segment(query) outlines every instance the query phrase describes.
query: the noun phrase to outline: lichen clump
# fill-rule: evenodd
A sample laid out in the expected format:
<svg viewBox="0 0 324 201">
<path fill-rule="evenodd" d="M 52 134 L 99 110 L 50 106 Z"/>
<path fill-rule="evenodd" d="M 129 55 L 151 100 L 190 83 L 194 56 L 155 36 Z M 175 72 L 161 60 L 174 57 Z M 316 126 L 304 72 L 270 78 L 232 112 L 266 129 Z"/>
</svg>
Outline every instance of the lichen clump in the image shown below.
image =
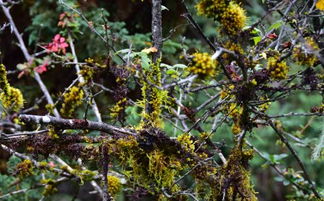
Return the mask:
<svg viewBox="0 0 324 201">
<path fill-rule="evenodd" d="M 313 38 L 308 37 L 308 38 L 305 39 L 305 44 L 304 46 L 298 45 L 293 49 L 293 54 L 292 56 L 296 63 L 300 65 L 304 65 L 310 67 L 312 67 L 317 63 L 318 59 L 314 53 L 312 52 L 317 51 L 321 50 L 320 49 L 318 46 L 318 45 Z"/>
<path fill-rule="evenodd" d="M 110 175 L 107 176 L 108 184 L 108 192 L 113 196 L 115 196 L 121 189 L 122 185 L 120 179 L 118 177 Z"/>
<path fill-rule="evenodd" d="M 242 30 L 246 23 L 247 18 L 246 15 L 245 10 L 238 4 L 232 1 L 218 0 L 201 0 L 196 4 L 197 14 L 205 16 L 209 18 L 213 18 L 221 23 L 222 27 L 222 29 L 226 34 L 234 36 L 236 35 Z"/>
<path fill-rule="evenodd" d="M 138 102 L 139 106 L 143 108 L 141 115 L 142 116 L 142 120 L 139 126 L 139 129 L 143 127 L 151 127 L 160 128 L 163 126 L 161 118 L 162 109 L 169 105 L 169 101 L 168 90 L 161 90 L 162 84 L 162 76 L 160 66 L 160 62 L 155 63 L 157 64 L 152 64 L 150 69 L 144 71 L 145 79 L 141 80 L 142 88 L 141 87 L 142 95 L 142 100 Z"/>
<path fill-rule="evenodd" d="M 222 195 L 225 191 L 226 198 L 232 198 L 236 194 L 237 200 L 245 200 L 254 201 L 258 200 L 256 196 L 256 192 L 254 190 L 250 180 L 250 174 L 247 169 L 248 161 L 253 157 L 253 151 L 249 150 L 245 150 L 241 151 L 238 147 L 233 148 L 233 149 L 225 166 L 219 171 L 220 175 L 220 183 L 223 184 L 223 189 L 219 189 Z"/>
<path fill-rule="evenodd" d="M 269 59 L 268 57 L 267 70 L 269 71 L 271 79 L 279 80 L 286 79 L 289 69 L 285 61 L 280 61 L 278 58 L 274 57 L 270 57 Z"/>
<path fill-rule="evenodd" d="M 21 162 L 16 165 L 16 169 L 17 173 L 20 177 L 24 177 L 28 176 L 33 175 L 33 168 L 34 168 L 33 164 L 31 160 L 25 160 Z"/>
<path fill-rule="evenodd" d="M 20 90 L 11 86 L 10 85 L 7 79 L 6 74 L 6 70 L 4 65 L 2 64 L 0 64 L 0 88 L 2 91 L 0 94 L 0 99 L 2 103 L 2 104 L 7 110 L 11 110 L 12 111 L 17 112 L 22 108 L 24 103 L 24 99 L 22 94 Z"/>
<path fill-rule="evenodd" d="M 230 34 L 231 35 L 235 35 L 241 31 L 245 25 L 247 17 L 246 18 L 245 10 L 238 5 L 237 3 L 232 2 L 231 1 L 229 5 L 226 9 L 221 15 L 221 17 L 220 21 L 226 33 Z"/>
<path fill-rule="evenodd" d="M 225 8 L 226 10 L 226 5 L 225 0 L 202 0 L 198 2 L 195 7 L 196 7 L 198 15 L 207 16 L 205 17 L 212 18 L 217 18 L 219 13 L 224 12 Z"/>
<path fill-rule="evenodd" d="M 183 147 L 185 151 L 189 152 L 193 152 L 195 148 L 194 142 L 191 138 L 191 136 L 187 133 L 180 135 L 177 137 L 177 139 Z"/>
<path fill-rule="evenodd" d="M 212 59 L 210 54 L 208 53 L 201 53 L 197 52 L 192 55 L 193 57 L 192 62 L 189 64 L 188 71 L 193 73 L 204 77 L 207 76 L 215 76 L 217 72 L 217 61 L 213 60 Z"/>
<path fill-rule="evenodd" d="M 82 104 L 82 100 L 84 96 L 84 94 L 83 90 L 75 86 L 72 86 L 68 91 L 68 92 L 63 95 L 63 103 L 60 112 L 67 117 L 71 117 L 73 114 L 76 108 L 80 106 Z"/>
<path fill-rule="evenodd" d="M 241 126 L 241 117 L 243 113 L 243 109 L 238 103 L 234 102 L 233 103 L 229 103 L 223 106 L 223 113 L 227 115 L 232 118 L 233 122 L 232 129 L 232 133 L 235 135 L 239 134 L 242 131 Z M 235 86 L 231 84 L 226 88 L 223 89 L 220 93 L 220 98 L 223 99 L 227 99 L 236 101 L 236 97 L 234 93 L 235 89 Z"/>
</svg>

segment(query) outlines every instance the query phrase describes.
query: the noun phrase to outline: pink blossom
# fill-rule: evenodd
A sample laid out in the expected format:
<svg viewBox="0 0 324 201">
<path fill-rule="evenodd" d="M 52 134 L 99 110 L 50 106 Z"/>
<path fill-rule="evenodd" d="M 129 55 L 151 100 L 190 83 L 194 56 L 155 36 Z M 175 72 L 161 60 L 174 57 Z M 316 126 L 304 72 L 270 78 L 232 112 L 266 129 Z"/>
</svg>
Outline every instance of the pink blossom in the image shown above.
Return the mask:
<svg viewBox="0 0 324 201">
<path fill-rule="evenodd" d="M 42 73 L 47 71 L 47 68 L 48 64 L 49 63 L 45 62 L 43 64 L 38 66 L 33 69 L 40 74 L 42 74 Z"/>
<path fill-rule="evenodd" d="M 53 42 L 50 43 L 46 46 L 45 47 L 48 51 L 49 52 L 58 52 L 58 53 L 62 52 L 64 54 L 66 53 L 66 49 L 69 45 L 66 42 L 65 38 L 60 36 L 60 34 L 56 34 L 52 40 Z"/>
</svg>

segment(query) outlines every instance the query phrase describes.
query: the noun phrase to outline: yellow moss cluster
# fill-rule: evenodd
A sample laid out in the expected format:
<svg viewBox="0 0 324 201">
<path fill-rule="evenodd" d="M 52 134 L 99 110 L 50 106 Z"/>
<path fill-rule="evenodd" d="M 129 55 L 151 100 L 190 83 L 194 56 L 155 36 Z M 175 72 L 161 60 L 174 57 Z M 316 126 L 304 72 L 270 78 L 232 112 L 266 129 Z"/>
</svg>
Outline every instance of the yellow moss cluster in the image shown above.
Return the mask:
<svg viewBox="0 0 324 201">
<path fill-rule="evenodd" d="M 161 81 L 161 77 L 160 62 L 155 63 L 157 64 L 152 64 L 150 69 L 144 70 L 145 78 L 141 80 L 142 88 L 141 87 L 142 95 L 142 100 L 138 102 L 139 106 L 143 108 L 141 115 L 142 119 L 140 126 L 141 129 L 144 125 L 148 127 L 155 127 L 157 128 L 162 127 L 161 113 L 163 108 L 167 105 L 170 104 L 169 101 L 168 91 L 160 89 L 162 86 Z"/>
<path fill-rule="evenodd" d="M 270 107 L 271 103 L 270 101 L 269 103 L 269 99 L 270 98 L 265 97 L 261 97 L 260 100 L 261 101 L 268 101 L 268 102 L 266 102 L 258 106 L 258 107 L 263 113 L 265 111 Z"/>
<path fill-rule="evenodd" d="M 53 194 L 57 192 L 59 190 L 56 187 L 57 183 L 54 180 L 50 179 L 42 179 L 40 182 L 40 183 L 45 185 L 45 186 L 44 190 L 42 194 L 45 196 L 48 196 Z"/>
<path fill-rule="evenodd" d="M 275 57 L 269 57 L 268 60 L 267 66 L 267 70 L 268 70 L 272 79 L 281 80 L 287 78 L 287 73 L 288 75 L 289 68 L 286 63 L 285 61 L 279 61 L 279 59 Z"/>
<path fill-rule="evenodd" d="M 232 198 L 234 193 L 238 194 L 236 200 L 242 200 L 257 201 L 256 192 L 255 192 L 251 183 L 250 173 L 246 168 L 248 161 L 253 157 L 253 151 L 247 150 L 242 151 L 238 148 L 233 148 L 227 162 L 225 166 L 220 169 L 220 178 L 219 183 L 222 184 L 221 187 L 225 187 L 225 189 L 219 189 L 219 192 L 226 192 L 225 196 L 226 196 L 225 200 Z"/>
<path fill-rule="evenodd" d="M 193 73 L 204 77 L 205 76 L 215 76 L 217 72 L 217 62 L 216 60 L 212 60 L 211 55 L 208 53 L 201 53 L 197 52 L 197 53 L 192 54 L 193 58 L 191 63 L 189 64 L 188 71 L 192 72 Z"/>
<path fill-rule="evenodd" d="M 110 114 L 112 118 L 117 118 L 121 112 L 125 109 L 126 101 L 127 103 L 127 98 L 124 98 L 120 100 L 111 108 L 110 109 Z"/>
<path fill-rule="evenodd" d="M 75 86 L 72 86 L 63 96 L 63 102 L 62 107 L 60 111 L 64 116 L 68 117 L 72 117 L 73 114 L 76 108 L 80 106 L 82 103 L 82 99 L 84 98 L 84 94 L 83 90 Z"/>
<path fill-rule="evenodd" d="M 20 177 L 23 177 L 33 175 L 33 168 L 34 168 L 33 164 L 31 160 L 25 160 L 21 162 L 16 165 L 16 169 L 17 173 Z"/>
<path fill-rule="evenodd" d="M 235 135 L 239 134 L 242 130 L 239 124 L 239 122 L 235 122 L 232 126 L 232 133 Z"/>
<path fill-rule="evenodd" d="M 122 185 L 120 179 L 118 177 L 110 175 L 107 176 L 108 182 L 108 191 L 110 195 L 115 196 L 121 189 Z"/>
<path fill-rule="evenodd" d="M 1 92 L 0 97 L 0 99 L 3 105 L 6 109 L 9 109 L 13 111 L 18 112 L 23 106 L 24 101 L 23 96 L 20 90 L 16 88 L 9 86 L 7 92 Z"/>
<path fill-rule="evenodd" d="M 218 0 L 200 0 L 196 5 L 197 13 L 204 16 L 218 20 L 220 22 L 225 33 L 231 35 L 237 35 L 242 29 L 245 25 L 247 19 L 245 11 L 239 4 L 234 1 Z"/>
<path fill-rule="evenodd" d="M 173 157 L 171 156 L 166 156 L 163 152 L 158 150 L 154 150 L 146 155 L 149 160 L 148 167 L 148 172 L 151 177 L 153 177 L 158 187 L 171 187 L 174 181 L 175 177 L 182 168 L 181 166 L 182 166 L 180 162 Z"/>
<path fill-rule="evenodd" d="M 100 64 L 100 63 L 95 61 L 93 58 L 88 58 L 84 60 L 86 61 L 85 62 L 91 65 L 102 68 L 106 68 L 108 66 L 105 64 Z"/>
<path fill-rule="evenodd" d="M 195 148 L 195 146 L 194 142 L 191 138 L 191 137 L 188 133 L 184 133 L 184 134 L 178 136 L 177 139 L 183 147 L 185 151 L 189 152 L 190 153 L 194 152 Z"/>
<path fill-rule="evenodd" d="M 114 156 L 119 160 L 122 167 L 124 169 L 123 174 L 132 181 L 136 184 L 141 186 L 147 189 L 152 189 L 152 193 L 161 193 L 161 188 L 167 188 L 174 192 L 177 190 L 178 186 L 173 184 L 176 178 L 176 177 L 185 166 L 181 164 L 179 159 L 178 159 L 173 155 L 167 154 L 163 151 L 158 149 L 150 150 L 146 150 L 142 149 L 140 145 L 133 136 L 128 136 L 127 138 L 119 139 L 114 142 L 116 143 L 109 143 L 109 153 Z"/>
<path fill-rule="evenodd" d="M 236 53 L 240 54 L 244 54 L 244 51 L 242 47 L 238 43 L 230 42 L 232 41 L 228 41 L 224 44 L 224 48 L 225 48 Z M 229 53 L 225 53 L 221 56 L 225 59 L 227 59 L 231 56 L 230 55 Z"/>
<path fill-rule="evenodd" d="M 220 22 L 225 32 L 230 35 L 236 35 L 242 30 L 245 25 L 247 18 L 245 12 L 246 11 L 237 4 L 238 3 L 230 2 L 229 6 L 226 9 L 221 15 L 220 13 Z"/>
<path fill-rule="evenodd" d="M 24 99 L 22 94 L 20 90 L 16 88 L 10 86 L 10 85 L 7 79 L 6 70 L 4 65 L 2 64 L 0 64 L 0 88 L 2 91 L 0 94 L 0 102 L 1 100 L 3 106 L 8 110 L 12 111 L 17 112 L 22 108 L 24 103 Z"/>
<path fill-rule="evenodd" d="M 297 64 L 306 66 L 313 67 L 318 60 L 318 58 L 312 53 L 315 51 L 319 51 L 319 49 L 318 45 L 313 38 L 309 37 L 305 39 L 306 42 L 303 48 L 301 45 L 296 46 L 293 50 L 292 58 L 296 61 Z"/>
<path fill-rule="evenodd" d="M 238 104 L 235 102 L 231 103 L 229 103 L 223 106 L 222 110 L 223 112 L 224 113 L 233 119 L 234 124 L 232 126 L 232 133 L 236 135 L 237 134 L 238 134 L 242 131 L 240 123 L 241 116 L 243 112 L 243 108 Z M 220 97 L 221 99 L 236 100 L 236 98 L 234 94 L 232 92 L 234 89 L 234 85 L 231 84 L 223 89 L 220 93 Z"/>
<path fill-rule="evenodd" d="M 225 11 L 227 5 L 226 4 L 225 0 L 201 0 L 196 4 L 195 8 L 196 7 L 198 15 L 207 16 L 205 17 L 212 18 L 218 18 L 218 14 L 224 12 L 224 9 Z"/>
<path fill-rule="evenodd" d="M 80 71 L 79 74 L 79 75 L 83 77 L 84 81 L 84 83 L 80 83 L 81 85 L 88 84 L 89 84 L 93 77 L 94 73 L 94 69 L 91 67 L 87 65 L 83 65 L 85 66 L 82 66 Z"/>
</svg>

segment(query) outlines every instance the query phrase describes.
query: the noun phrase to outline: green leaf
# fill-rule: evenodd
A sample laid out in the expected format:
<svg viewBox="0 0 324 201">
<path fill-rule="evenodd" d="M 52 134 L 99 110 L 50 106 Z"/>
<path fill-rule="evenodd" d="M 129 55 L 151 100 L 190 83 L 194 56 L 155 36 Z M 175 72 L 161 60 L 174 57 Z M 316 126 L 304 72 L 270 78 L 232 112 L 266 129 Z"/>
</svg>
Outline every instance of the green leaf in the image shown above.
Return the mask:
<svg viewBox="0 0 324 201">
<path fill-rule="evenodd" d="M 254 44 L 257 45 L 261 40 L 262 39 L 261 36 L 256 36 L 258 37 L 253 37 Z"/>
<path fill-rule="evenodd" d="M 139 55 L 140 55 L 141 59 L 141 64 L 143 69 L 148 70 L 150 66 L 150 63 L 151 61 L 146 53 L 141 52 Z"/>
<path fill-rule="evenodd" d="M 283 25 L 283 21 L 280 20 L 270 26 L 268 29 L 269 31 L 273 29 L 277 29 L 281 27 Z"/>
<path fill-rule="evenodd" d="M 170 69 L 165 72 L 169 75 L 176 74 L 177 72 L 177 71 L 173 69 Z"/>
</svg>

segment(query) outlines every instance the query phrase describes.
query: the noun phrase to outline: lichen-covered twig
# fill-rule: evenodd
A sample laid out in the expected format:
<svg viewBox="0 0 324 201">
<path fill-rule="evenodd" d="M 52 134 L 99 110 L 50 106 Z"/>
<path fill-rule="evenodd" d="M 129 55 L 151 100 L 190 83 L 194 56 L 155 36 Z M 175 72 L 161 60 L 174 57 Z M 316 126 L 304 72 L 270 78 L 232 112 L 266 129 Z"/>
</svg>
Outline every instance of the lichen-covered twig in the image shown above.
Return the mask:
<svg viewBox="0 0 324 201">
<path fill-rule="evenodd" d="M 30 115 L 23 114 L 19 115 L 20 120 L 26 123 L 30 123 L 48 125 L 53 125 L 53 126 L 65 129 L 84 129 L 95 130 L 105 132 L 110 134 L 119 133 L 129 135 L 135 135 L 135 132 L 121 128 L 116 127 L 105 123 L 78 119 L 67 119 L 59 118 L 51 116 L 47 116 L 31 115 Z"/>
</svg>

